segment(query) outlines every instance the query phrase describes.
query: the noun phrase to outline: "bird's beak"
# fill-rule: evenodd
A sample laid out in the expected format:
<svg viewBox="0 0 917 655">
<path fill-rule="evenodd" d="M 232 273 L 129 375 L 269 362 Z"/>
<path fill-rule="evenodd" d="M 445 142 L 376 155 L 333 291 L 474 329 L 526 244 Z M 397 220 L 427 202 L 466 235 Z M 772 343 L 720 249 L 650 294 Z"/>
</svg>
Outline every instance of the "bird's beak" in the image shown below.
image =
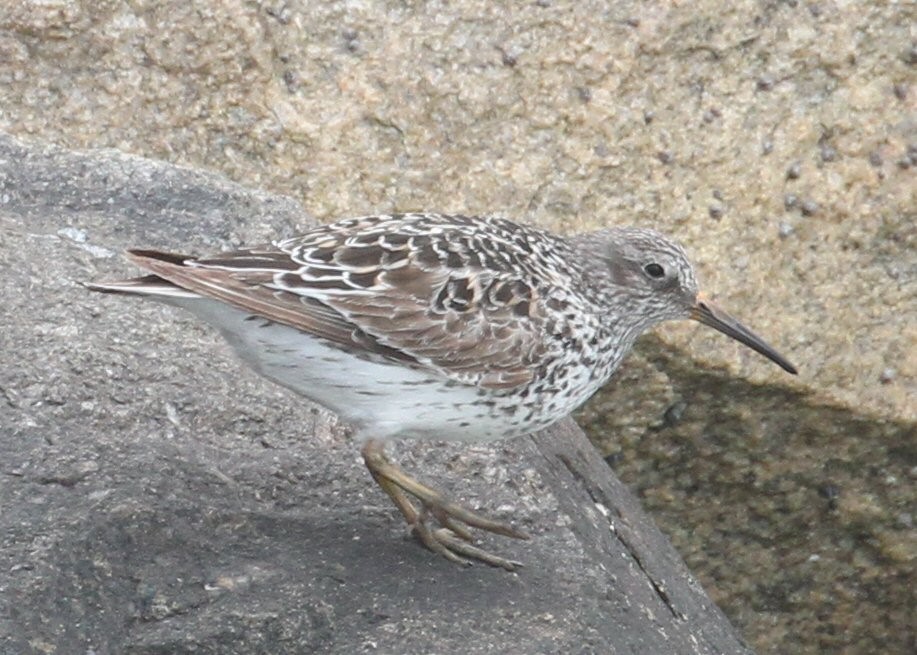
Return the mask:
<svg viewBox="0 0 917 655">
<path fill-rule="evenodd" d="M 731 337 L 763 355 L 791 374 L 797 374 L 797 369 L 771 346 L 729 314 L 710 302 L 703 293 L 697 295 L 696 303 L 690 308 L 690 318 L 715 329 Z"/>
</svg>

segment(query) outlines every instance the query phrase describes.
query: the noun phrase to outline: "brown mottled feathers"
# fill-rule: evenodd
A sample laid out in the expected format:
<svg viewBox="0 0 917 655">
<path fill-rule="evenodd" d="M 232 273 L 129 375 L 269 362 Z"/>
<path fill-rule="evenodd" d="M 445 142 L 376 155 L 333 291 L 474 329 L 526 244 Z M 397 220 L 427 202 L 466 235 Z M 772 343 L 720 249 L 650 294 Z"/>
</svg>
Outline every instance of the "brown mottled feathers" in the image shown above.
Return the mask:
<svg viewBox="0 0 917 655">
<path fill-rule="evenodd" d="M 299 237 L 269 245 L 196 259 L 150 251 L 131 250 L 131 259 L 141 267 L 179 287 L 328 340 L 344 350 L 435 370 L 454 380 L 493 389 L 517 387 L 529 383 L 547 359 L 544 304 L 554 288 L 567 288 L 570 280 L 556 279 L 558 270 L 569 270 L 569 264 L 547 272 L 538 262 L 571 256 L 563 239 L 501 219 L 412 214 L 351 219 L 315 229 Z M 479 228 L 486 223 L 487 240 L 480 239 Z"/>
</svg>

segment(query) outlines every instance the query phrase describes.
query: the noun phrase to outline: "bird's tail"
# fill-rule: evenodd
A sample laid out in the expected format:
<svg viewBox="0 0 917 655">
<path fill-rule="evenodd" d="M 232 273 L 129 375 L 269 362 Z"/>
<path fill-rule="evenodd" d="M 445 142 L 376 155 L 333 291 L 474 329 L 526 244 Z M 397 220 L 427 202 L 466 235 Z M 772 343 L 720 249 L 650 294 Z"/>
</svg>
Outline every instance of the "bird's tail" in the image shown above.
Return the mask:
<svg viewBox="0 0 917 655">
<path fill-rule="evenodd" d="M 124 294 L 156 297 L 161 298 L 199 298 L 199 295 L 174 284 L 156 274 L 108 282 L 83 283 L 85 287 L 91 290 L 106 293 Z M 171 264 L 182 265 L 192 258 L 188 256 L 149 250 L 142 250 L 137 249 L 128 251 L 128 257 L 143 268 L 143 262 L 151 260 L 167 262 Z"/>
</svg>

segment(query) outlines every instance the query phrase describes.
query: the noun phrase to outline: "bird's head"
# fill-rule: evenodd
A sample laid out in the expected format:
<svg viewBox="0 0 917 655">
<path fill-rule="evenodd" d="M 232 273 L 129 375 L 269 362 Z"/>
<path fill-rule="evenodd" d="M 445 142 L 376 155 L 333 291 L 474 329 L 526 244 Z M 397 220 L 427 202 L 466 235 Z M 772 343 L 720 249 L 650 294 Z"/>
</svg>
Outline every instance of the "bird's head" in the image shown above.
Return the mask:
<svg viewBox="0 0 917 655">
<path fill-rule="evenodd" d="M 584 274 L 593 279 L 586 281 L 592 289 L 600 289 L 600 296 L 610 318 L 632 323 L 634 330 L 641 332 L 665 320 L 691 319 L 718 330 L 758 352 L 794 375 L 797 369 L 773 348 L 735 318 L 715 305 L 699 290 L 694 268 L 682 246 L 654 230 L 638 228 L 610 228 L 579 237 L 576 242 L 583 251 Z"/>
</svg>

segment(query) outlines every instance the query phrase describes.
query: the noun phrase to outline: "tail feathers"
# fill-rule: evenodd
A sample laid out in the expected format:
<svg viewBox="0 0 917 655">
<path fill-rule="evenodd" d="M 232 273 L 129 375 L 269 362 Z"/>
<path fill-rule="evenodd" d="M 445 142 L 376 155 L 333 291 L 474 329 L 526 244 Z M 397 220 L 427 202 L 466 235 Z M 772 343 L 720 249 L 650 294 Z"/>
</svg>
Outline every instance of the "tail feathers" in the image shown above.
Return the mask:
<svg viewBox="0 0 917 655">
<path fill-rule="evenodd" d="M 172 298 L 199 298 L 199 295 L 174 284 L 155 274 L 145 276 L 109 282 L 89 283 L 84 285 L 89 289 L 97 292 Z M 127 257 L 142 267 L 146 267 L 143 262 L 159 261 L 174 265 L 181 266 L 192 258 L 186 255 L 139 249 L 130 249 Z"/>
<path fill-rule="evenodd" d="M 108 293 L 179 298 L 196 298 L 200 295 L 181 288 L 155 275 L 146 276 L 109 282 L 85 283 L 85 287 L 93 291 Z"/>
<path fill-rule="evenodd" d="M 144 262 L 151 260 L 159 261 L 181 266 L 194 259 L 194 257 L 182 254 L 164 252 L 155 250 L 143 249 L 135 249 L 127 249 L 128 258 L 135 263 L 144 268 Z"/>
</svg>

